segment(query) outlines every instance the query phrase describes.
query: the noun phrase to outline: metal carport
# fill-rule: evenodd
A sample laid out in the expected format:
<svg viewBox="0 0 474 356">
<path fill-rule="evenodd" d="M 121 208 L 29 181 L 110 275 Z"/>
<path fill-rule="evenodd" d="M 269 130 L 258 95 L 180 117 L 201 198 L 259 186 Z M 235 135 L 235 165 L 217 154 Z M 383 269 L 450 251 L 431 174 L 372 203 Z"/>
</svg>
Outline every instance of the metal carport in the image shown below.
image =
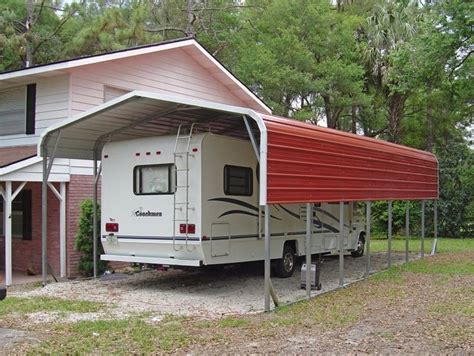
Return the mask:
<svg viewBox="0 0 474 356">
<path fill-rule="evenodd" d="M 86 159 L 94 161 L 94 172 L 96 184 L 100 175 L 97 164 L 103 145 L 108 142 L 175 133 L 181 123 L 195 123 L 198 130 L 250 139 L 260 163 L 259 203 L 264 211 L 265 225 L 265 310 L 270 310 L 270 232 L 268 208 L 269 204 L 284 203 L 307 203 L 307 216 L 312 213 L 312 202 L 340 202 L 340 210 L 342 215 L 343 202 L 353 201 L 400 200 L 438 199 L 438 164 L 435 156 L 429 153 L 382 141 L 315 126 L 288 119 L 262 114 L 246 108 L 199 100 L 134 91 L 51 127 L 43 133 L 39 146 L 40 154 L 43 158 L 43 204 L 42 215 L 43 283 L 46 283 L 47 266 L 46 247 L 47 180 L 54 158 Z M 339 242 L 341 285 L 343 280 L 342 232 Z M 308 218 L 306 248 L 309 249 L 311 238 L 311 222 Z M 98 233 L 94 230 L 94 252 L 98 239 Z M 97 183 L 94 189 L 94 202 L 97 197 Z M 308 296 L 310 292 L 310 283 L 306 283 Z M 309 265 L 311 256 L 307 254 L 307 261 Z"/>
</svg>

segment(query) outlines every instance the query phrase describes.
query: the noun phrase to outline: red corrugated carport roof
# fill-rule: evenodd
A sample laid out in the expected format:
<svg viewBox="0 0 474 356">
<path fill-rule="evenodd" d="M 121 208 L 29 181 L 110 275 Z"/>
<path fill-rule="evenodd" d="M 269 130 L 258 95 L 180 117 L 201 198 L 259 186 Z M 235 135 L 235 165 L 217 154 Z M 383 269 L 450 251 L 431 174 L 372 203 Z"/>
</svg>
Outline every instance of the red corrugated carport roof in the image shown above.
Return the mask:
<svg viewBox="0 0 474 356">
<path fill-rule="evenodd" d="M 438 163 L 436 157 L 431 153 L 379 140 L 316 126 L 284 118 L 262 114 L 267 130 L 267 203 L 276 203 L 362 201 L 389 200 L 417 200 L 438 198 Z"/>
</svg>

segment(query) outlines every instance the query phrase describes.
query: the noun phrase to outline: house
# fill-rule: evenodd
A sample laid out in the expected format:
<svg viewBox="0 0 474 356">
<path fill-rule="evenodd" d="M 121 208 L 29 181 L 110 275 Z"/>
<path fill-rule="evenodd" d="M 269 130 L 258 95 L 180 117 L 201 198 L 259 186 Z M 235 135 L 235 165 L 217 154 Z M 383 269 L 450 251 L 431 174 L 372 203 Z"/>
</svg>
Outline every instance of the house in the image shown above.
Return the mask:
<svg viewBox="0 0 474 356">
<path fill-rule="evenodd" d="M 42 159 L 38 156 L 37 145 L 44 130 L 52 125 L 91 109 L 110 100 L 134 90 L 138 90 L 204 100 L 225 104 L 246 107 L 259 112 L 270 113 L 270 109 L 197 42 L 193 39 L 181 39 L 98 55 L 78 58 L 4 73 L 0 73 L 0 194 L 3 199 L 0 216 L 0 269 L 4 268 L 6 285 L 12 284 L 12 270 L 26 272 L 26 270 L 41 271 L 41 186 L 43 174 Z M 93 184 L 91 161 L 68 159 L 55 159 L 48 180 L 48 237 L 47 252 L 49 264 L 54 273 L 63 277 L 73 277 L 78 273 L 77 266 L 80 257 L 74 248 L 80 204 L 85 198 L 92 196 Z"/>
</svg>

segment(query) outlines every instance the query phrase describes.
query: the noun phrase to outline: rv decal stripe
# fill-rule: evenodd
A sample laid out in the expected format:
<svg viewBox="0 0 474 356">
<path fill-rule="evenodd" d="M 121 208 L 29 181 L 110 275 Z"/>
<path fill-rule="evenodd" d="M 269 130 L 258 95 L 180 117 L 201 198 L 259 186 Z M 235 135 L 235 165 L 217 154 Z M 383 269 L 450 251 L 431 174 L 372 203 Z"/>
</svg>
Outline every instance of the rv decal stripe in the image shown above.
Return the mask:
<svg viewBox="0 0 474 356">
<path fill-rule="evenodd" d="M 322 232 L 333 232 L 338 234 L 339 230 L 330 225 L 323 223 L 316 217 L 313 220 L 313 225 L 314 225 L 318 228 L 324 228 L 327 230 Z M 301 220 L 301 217 L 297 214 L 286 208 L 282 205 L 278 204 L 282 209 L 290 215 L 298 219 L 299 220 Z M 334 216 L 331 217 L 335 218 Z M 328 214 L 332 215 L 329 213 L 328 213 Z"/>
<path fill-rule="evenodd" d="M 225 212 L 218 217 L 219 218 L 223 217 L 224 216 L 235 214 L 241 214 L 246 215 L 253 216 L 258 218 L 258 215 L 250 212 L 248 212 L 241 210 L 230 210 L 226 212 Z M 270 215 L 271 218 L 282 221 L 282 219 L 279 218 L 272 215 Z"/>
<path fill-rule="evenodd" d="M 299 221 L 300 219 L 300 215 L 293 212 L 286 208 L 280 204 L 277 205 L 279 206 L 286 212 L 290 215 L 298 219 Z"/>
<path fill-rule="evenodd" d="M 317 220 L 313 220 L 313 224 L 316 225 L 317 228 L 325 228 L 327 232 L 328 229 L 331 232 L 335 233 L 339 233 L 339 230 L 330 225 L 320 222 L 322 221 Z"/>
<path fill-rule="evenodd" d="M 144 240 L 168 240 L 172 241 L 174 237 L 170 236 L 127 236 L 121 235 L 123 236 L 116 236 L 118 240 L 119 239 L 125 239 Z M 176 235 L 175 240 L 180 241 L 186 241 L 186 236 L 177 236 Z M 198 237 L 188 237 L 187 240 L 190 241 L 198 241 L 201 239 Z M 103 235 L 102 238 L 106 239 L 108 235 Z"/>
<path fill-rule="evenodd" d="M 339 219 L 337 217 L 325 210 L 324 209 L 315 207 L 314 209 L 331 218 L 337 222 L 338 223 L 339 223 Z M 349 225 L 345 224 L 344 225 L 344 226 L 349 227 Z"/>
<path fill-rule="evenodd" d="M 251 216 L 258 217 L 258 214 L 253 214 L 255 213 L 248 212 L 241 210 L 230 210 L 221 214 L 218 218 L 222 218 L 221 217 L 233 214 L 242 214 Z"/>
<path fill-rule="evenodd" d="M 242 206 L 258 212 L 259 208 L 249 203 L 235 199 L 231 198 L 213 198 L 208 200 L 209 201 L 218 201 L 225 202 Z"/>
</svg>

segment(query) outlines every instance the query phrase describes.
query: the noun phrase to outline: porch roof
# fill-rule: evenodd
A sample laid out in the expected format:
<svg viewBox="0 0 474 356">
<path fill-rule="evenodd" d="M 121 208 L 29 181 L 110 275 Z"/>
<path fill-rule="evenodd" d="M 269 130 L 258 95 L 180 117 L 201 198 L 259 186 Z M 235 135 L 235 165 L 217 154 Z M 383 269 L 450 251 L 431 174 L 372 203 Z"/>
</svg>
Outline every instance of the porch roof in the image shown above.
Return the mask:
<svg viewBox="0 0 474 356">
<path fill-rule="evenodd" d="M 10 181 L 15 182 L 42 182 L 43 177 L 42 170 L 42 158 L 35 155 L 35 156 L 11 163 L 11 164 L 4 166 L 0 168 L 0 182 Z M 69 167 L 69 160 L 57 160 L 53 166 L 48 180 L 51 182 L 67 182 L 70 180 Z"/>
</svg>

